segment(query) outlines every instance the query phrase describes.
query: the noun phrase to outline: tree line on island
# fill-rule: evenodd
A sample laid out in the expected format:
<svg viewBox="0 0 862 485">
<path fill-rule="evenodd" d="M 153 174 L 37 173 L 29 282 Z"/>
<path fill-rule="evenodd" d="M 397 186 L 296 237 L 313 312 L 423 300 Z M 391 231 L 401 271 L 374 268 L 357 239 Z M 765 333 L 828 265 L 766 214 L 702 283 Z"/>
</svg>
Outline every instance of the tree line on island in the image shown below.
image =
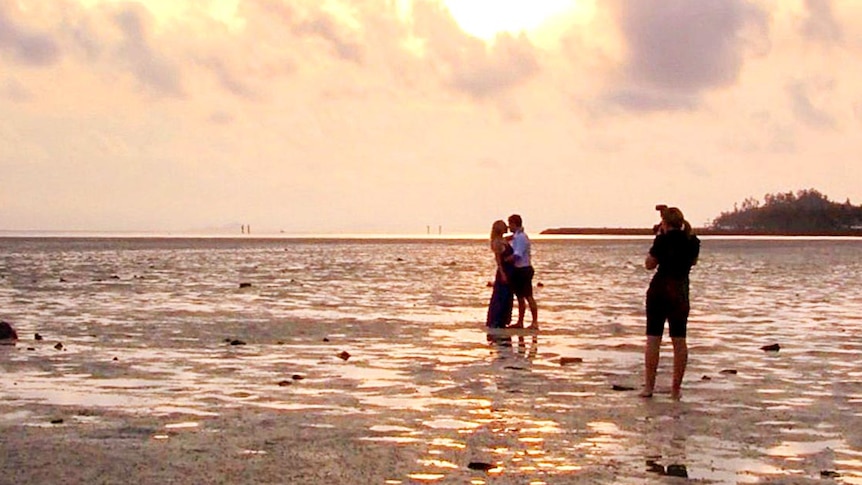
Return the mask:
<svg viewBox="0 0 862 485">
<path fill-rule="evenodd" d="M 733 211 L 725 212 L 718 216 L 707 229 L 731 231 L 760 231 L 770 233 L 828 233 L 850 231 L 862 231 L 862 206 L 854 206 L 848 198 L 844 203 L 833 202 L 825 195 L 814 189 L 765 195 L 763 203 L 753 198 L 746 198 L 741 205 L 735 204 Z"/>
<path fill-rule="evenodd" d="M 705 227 L 694 229 L 699 235 L 789 235 L 862 236 L 862 205 L 854 206 L 848 198 L 844 203 L 831 201 L 828 197 L 815 189 L 806 189 L 793 192 L 766 194 L 762 202 L 752 197 L 747 198 L 740 204 L 735 204 L 732 211 L 723 212 Z M 603 234 L 636 235 L 652 234 L 651 228 L 559 228 L 544 230 L 541 234 Z"/>
</svg>

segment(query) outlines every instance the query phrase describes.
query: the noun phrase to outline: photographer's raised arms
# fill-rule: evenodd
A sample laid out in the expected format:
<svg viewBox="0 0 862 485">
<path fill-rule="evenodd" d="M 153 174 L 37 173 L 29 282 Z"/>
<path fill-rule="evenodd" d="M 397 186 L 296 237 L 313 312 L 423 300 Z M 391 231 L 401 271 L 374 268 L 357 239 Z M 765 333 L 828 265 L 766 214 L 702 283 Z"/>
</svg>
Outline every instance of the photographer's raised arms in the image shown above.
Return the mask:
<svg viewBox="0 0 862 485">
<path fill-rule="evenodd" d="M 688 356 L 686 337 L 687 322 L 690 310 L 689 293 L 689 274 L 692 266 L 697 263 L 700 247 L 700 242 L 680 209 L 657 204 L 656 209 L 661 215 L 661 222 L 654 227 L 655 238 L 646 258 L 645 267 L 650 270 L 656 269 L 649 286 L 646 297 L 646 334 L 647 338 L 644 355 L 645 369 L 645 382 L 641 397 L 651 397 L 654 391 L 661 343 L 665 321 L 667 321 L 674 352 L 671 397 L 679 400 Z"/>
</svg>

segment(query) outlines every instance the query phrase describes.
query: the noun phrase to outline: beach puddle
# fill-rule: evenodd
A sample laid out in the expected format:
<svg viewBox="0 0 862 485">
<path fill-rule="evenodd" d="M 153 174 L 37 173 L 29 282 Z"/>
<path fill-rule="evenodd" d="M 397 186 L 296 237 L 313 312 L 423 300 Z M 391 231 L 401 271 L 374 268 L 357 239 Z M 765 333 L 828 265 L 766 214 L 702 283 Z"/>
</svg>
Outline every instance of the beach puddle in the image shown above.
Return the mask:
<svg viewBox="0 0 862 485">
<path fill-rule="evenodd" d="M 399 444 L 412 444 L 421 443 L 425 441 L 420 438 L 411 437 L 407 436 L 375 436 L 373 437 L 363 437 L 359 440 L 368 441 L 381 442 L 385 442 Z"/>
<path fill-rule="evenodd" d="M 467 430 L 474 429 L 482 425 L 481 424 L 472 422 L 455 420 L 456 419 L 437 419 L 423 422 L 424 425 L 430 428 L 438 429 Z"/>
<path fill-rule="evenodd" d="M 413 432 L 413 429 L 401 426 L 385 425 L 374 425 L 369 428 L 370 431 L 384 433 L 401 432 L 408 433 Z"/>
<path fill-rule="evenodd" d="M 414 480 L 423 483 L 432 483 L 443 479 L 447 476 L 445 474 L 425 473 L 413 473 L 406 476 L 412 480 Z"/>
<path fill-rule="evenodd" d="M 188 422 L 171 423 L 164 425 L 164 429 L 177 430 L 196 429 L 200 427 L 200 422 L 195 422 L 190 421 Z"/>
</svg>

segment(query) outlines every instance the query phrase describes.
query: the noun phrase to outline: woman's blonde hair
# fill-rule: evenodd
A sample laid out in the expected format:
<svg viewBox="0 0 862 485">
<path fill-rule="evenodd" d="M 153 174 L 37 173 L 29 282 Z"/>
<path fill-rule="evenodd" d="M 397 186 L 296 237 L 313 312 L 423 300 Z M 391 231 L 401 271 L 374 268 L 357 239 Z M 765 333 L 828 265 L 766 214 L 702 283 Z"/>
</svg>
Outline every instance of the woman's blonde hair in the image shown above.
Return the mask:
<svg viewBox="0 0 862 485">
<path fill-rule="evenodd" d="M 508 231 L 508 226 L 506 222 L 502 220 L 496 220 L 492 225 L 490 236 L 492 247 L 493 251 L 493 242 L 496 238 L 500 238 Z"/>
</svg>

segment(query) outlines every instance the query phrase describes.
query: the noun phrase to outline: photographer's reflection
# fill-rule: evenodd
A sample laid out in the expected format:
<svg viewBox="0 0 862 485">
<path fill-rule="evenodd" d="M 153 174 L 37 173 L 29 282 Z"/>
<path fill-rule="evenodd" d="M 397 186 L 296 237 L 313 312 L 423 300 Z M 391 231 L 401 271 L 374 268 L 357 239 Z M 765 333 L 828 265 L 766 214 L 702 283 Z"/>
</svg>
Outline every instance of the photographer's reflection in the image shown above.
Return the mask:
<svg viewBox="0 0 862 485">
<path fill-rule="evenodd" d="M 666 406 L 656 406 L 648 410 L 648 414 L 646 421 L 647 428 L 643 436 L 645 445 L 645 458 L 646 472 L 664 476 L 688 478 L 689 474 L 687 463 L 686 441 L 690 433 L 682 409 L 674 407 L 668 416 Z"/>
</svg>

